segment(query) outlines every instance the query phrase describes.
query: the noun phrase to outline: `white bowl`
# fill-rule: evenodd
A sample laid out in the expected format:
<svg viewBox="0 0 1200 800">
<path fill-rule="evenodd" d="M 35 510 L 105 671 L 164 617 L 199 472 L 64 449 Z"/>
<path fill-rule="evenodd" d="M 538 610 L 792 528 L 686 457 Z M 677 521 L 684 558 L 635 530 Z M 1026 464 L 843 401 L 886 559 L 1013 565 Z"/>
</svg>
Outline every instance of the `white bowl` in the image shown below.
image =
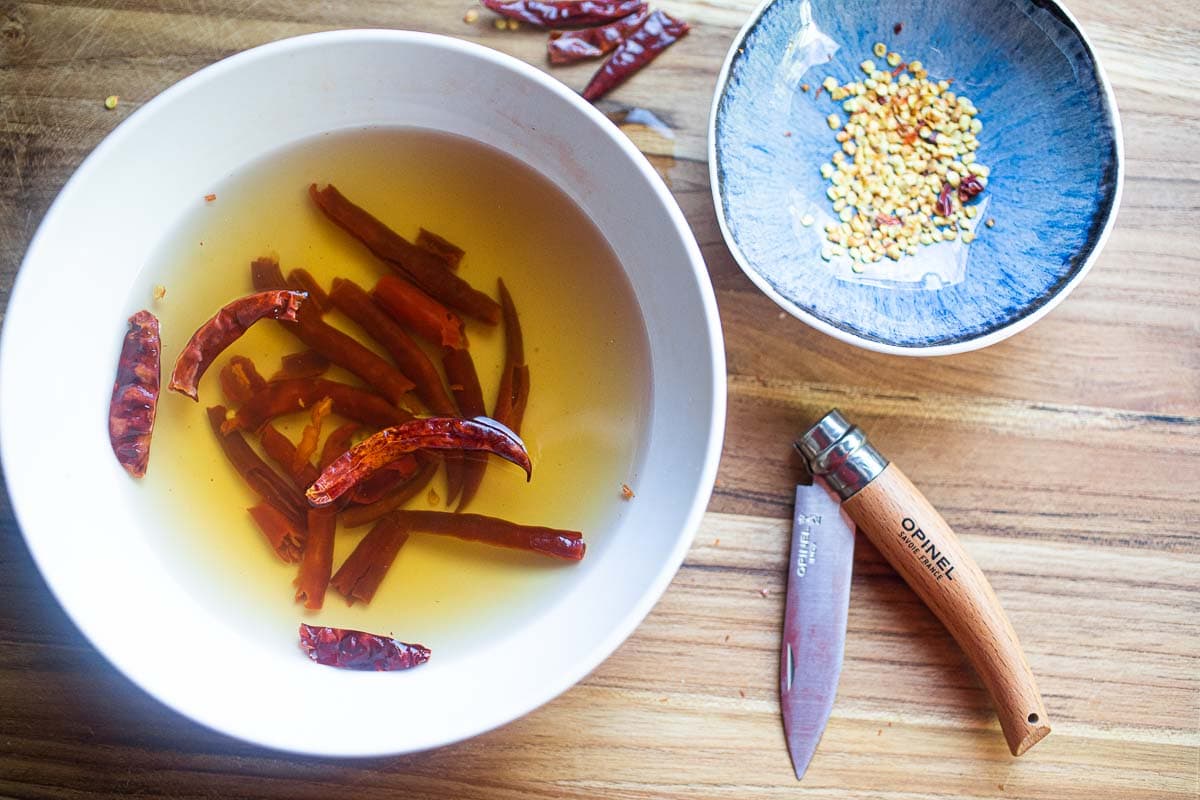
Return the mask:
<svg viewBox="0 0 1200 800">
<path fill-rule="evenodd" d="M 396 31 L 340 31 L 280 41 L 231 57 L 178 83 L 131 116 L 96 149 L 62 190 L 30 246 L 13 290 L 0 347 L 0 448 L 13 506 L 35 561 L 57 598 L 80 629 L 115 666 L 159 700 L 204 725 L 261 745 L 304 753 L 348 756 L 411 752 L 460 740 L 515 719 L 567 689 L 599 664 L 634 630 L 670 582 L 687 551 L 709 498 L 720 452 L 725 412 L 724 355 L 714 295 L 699 251 L 680 209 L 646 160 L 616 127 L 556 80 L 509 56 L 451 38 Z M 404 675 L 349 672 L 314 666 L 295 648 L 256 641 L 187 592 L 155 553 L 137 492 L 114 460 L 107 438 L 107 408 L 132 284 L 155 248 L 214 180 L 282 146 L 326 131 L 366 125 L 416 126 L 464 135 L 500 147 L 555 182 L 596 222 L 625 268 L 644 318 L 650 347 L 652 407 L 637 498 L 579 567 L 566 589 L 499 639 L 480 640 L 470 657 L 432 662 Z"/>
</svg>

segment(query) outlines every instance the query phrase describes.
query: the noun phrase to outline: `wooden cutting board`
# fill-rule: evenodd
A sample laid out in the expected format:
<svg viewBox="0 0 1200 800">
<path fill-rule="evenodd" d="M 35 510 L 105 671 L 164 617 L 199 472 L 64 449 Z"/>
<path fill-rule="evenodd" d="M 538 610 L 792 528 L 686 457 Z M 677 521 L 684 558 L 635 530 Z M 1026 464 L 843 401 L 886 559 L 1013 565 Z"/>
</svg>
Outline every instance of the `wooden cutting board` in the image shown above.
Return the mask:
<svg viewBox="0 0 1200 800">
<path fill-rule="evenodd" d="M 112 669 L 69 623 L 37 576 L 4 496 L 0 508 L 0 796 L 308 797 L 581 798 L 1080 798 L 1200 798 L 1200 149 L 1200 7 L 1190 0 L 1071 2 L 1115 84 L 1125 131 L 1128 174 L 1119 220 L 1101 260 L 1073 296 L 1031 330 L 977 354 L 911 361 L 852 349 L 785 317 L 741 275 L 720 238 L 710 198 L 704 143 L 711 91 L 727 45 L 756 2 L 662 2 L 696 25 L 691 36 L 601 104 L 649 156 L 680 202 L 702 246 L 718 296 L 728 349 L 729 415 L 723 463 L 710 510 L 686 563 L 654 612 L 624 646 L 581 684 L 527 717 L 469 742 L 410 757 L 349 762 L 292 757 L 248 746 L 203 729 L 153 701 Z M 943 511 L 990 578 L 1021 636 L 1054 722 L 1054 734 L 1019 761 L 1009 756 L 981 683 L 937 621 L 860 537 L 840 695 L 828 730 L 803 785 L 792 776 L 778 714 L 776 678 L 791 495 L 798 468 L 788 444 L 801 425 L 836 404 L 866 429 Z M 17 266 L 41 216 L 72 171 L 103 136 L 144 102 L 183 76 L 235 51 L 290 35 L 346 26 L 432 30 L 478 41 L 545 67 L 541 33 L 495 30 L 487 13 L 465 24 L 468 2 L 261 0 L 0 3 L 0 289 L 6 301 Z M 573 88 L 583 87 L 591 65 L 553 71 Z M 648 109 L 661 124 L 643 124 L 631 108 Z M 372 709 L 347 709 L 346 725 Z M 122 98 L 116 111 L 102 105 L 111 93 Z"/>
</svg>

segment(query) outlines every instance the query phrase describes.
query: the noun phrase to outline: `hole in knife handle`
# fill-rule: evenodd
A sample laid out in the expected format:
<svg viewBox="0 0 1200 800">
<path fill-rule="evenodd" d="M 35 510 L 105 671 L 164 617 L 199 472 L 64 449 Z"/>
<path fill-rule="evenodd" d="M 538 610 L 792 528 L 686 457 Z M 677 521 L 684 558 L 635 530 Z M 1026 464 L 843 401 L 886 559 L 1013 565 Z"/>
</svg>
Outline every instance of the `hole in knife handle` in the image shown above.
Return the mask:
<svg viewBox="0 0 1200 800">
<path fill-rule="evenodd" d="M 1039 715 L 1035 712 L 1028 715 L 1027 719 L 1030 724 L 1037 724 L 1039 720 Z"/>
<path fill-rule="evenodd" d="M 792 645 L 789 643 L 786 650 L 787 658 L 786 670 L 787 684 L 787 690 L 790 691 L 793 685 L 795 665 L 793 655 Z"/>
</svg>

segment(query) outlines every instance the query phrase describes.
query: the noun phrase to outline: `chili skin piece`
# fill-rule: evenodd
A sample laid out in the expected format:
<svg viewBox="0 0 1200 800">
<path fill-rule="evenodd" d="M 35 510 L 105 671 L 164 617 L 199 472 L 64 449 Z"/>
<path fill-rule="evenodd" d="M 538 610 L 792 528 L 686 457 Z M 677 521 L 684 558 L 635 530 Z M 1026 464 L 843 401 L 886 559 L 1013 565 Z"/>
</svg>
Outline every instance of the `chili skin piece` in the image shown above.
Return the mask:
<svg viewBox="0 0 1200 800">
<path fill-rule="evenodd" d="M 601 24 L 630 15 L 647 8 L 643 0 L 483 0 L 483 5 L 495 13 L 540 27 L 555 28 L 588 27 Z"/>
<path fill-rule="evenodd" d="M 300 646 L 311 660 L 323 665 L 356 670 L 390 671 L 408 669 L 427 662 L 432 652 L 422 645 L 402 642 L 398 640 L 357 630 L 312 626 L 301 622 L 299 626 Z"/>
<path fill-rule="evenodd" d="M 471 419 L 432 417 L 414 420 L 380 431 L 352 448 L 329 465 L 306 493 L 309 503 L 318 507 L 328 505 L 390 463 L 403 455 L 424 449 L 471 450 L 490 452 L 521 467 L 531 478 L 532 468 L 527 451 L 519 438 L 501 424 L 486 418 Z"/>
<path fill-rule="evenodd" d="M 471 513 L 456 513 L 433 511 L 405 510 L 392 512 L 392 519 L 413 532 L 448 535 L 461 539 L 532 552 L 570 561 L 581 561 L 587 551 L 582 532 L 519 524 L 499 518 Z"/>
<path fill-rule="evenodd" d="M 643 24 L 649 13 L 646 7 L 628 16 L 608 24 L 576 31 L 551 31 L 547 45 L 547 55 L 552 64 L 561 65 L 602 56 L 619 46 L 629 35 Z"/>
<path fill-rule="evenodd" d="M 198 401 L 197 384 L 206 370 L 221 352 L 244 334 L 249 327 L 259 320 L 268 317 L 285 321 L 294 321 L 298 310 L 308 295 L 290 290 L 274 290 L 241 297 L 226 305 L 196 331 L 185 346 L 176 361 L 169 388 Z"/>
<path fill-rule="evenodd" d="M 687 35 L 691 27 L 685 22 L 674 18 L 659 9 L 649 15 L 645 22 L 622 43 L 594 76 L 582 92 L 582 96 L 589 101 L 595 101 L 614 89 L 653 60 L 672 44 Z"/>
<path fill-rule="evenodd" d="M 142 310 L 130 317 L 119 360 L 110 403 L 109 418 L 109 433 L 111 446 L 117 459 L 130 475 L 136 478 L 144 477 L 147 467 L 160 387 L 161 365 L 161 345 L 158 320 L 150 311 Z"/>
</svg>

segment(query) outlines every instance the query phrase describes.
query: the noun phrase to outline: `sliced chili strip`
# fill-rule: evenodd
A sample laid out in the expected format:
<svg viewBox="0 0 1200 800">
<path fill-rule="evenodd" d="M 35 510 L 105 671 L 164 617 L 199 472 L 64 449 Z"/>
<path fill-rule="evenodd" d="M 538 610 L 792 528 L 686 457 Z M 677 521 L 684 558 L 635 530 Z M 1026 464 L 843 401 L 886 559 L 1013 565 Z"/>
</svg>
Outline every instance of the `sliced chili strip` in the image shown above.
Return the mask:
<svg viewBox="0 0 1200 800">
<path fill-rule="evenodd" d="M 109 429 L 110 443 L 117 460 L 132 477 L 142 478 L 147 469 L 160 385 L 160 369 L 161 345 L 158 320 L 150 311 L 142 310 L 130 316 L 119 359 L 109 408 Z"/>
<path fill-rule="evenodd" d="M 324 314 L 332 308 L 328 295 L 310 272 L 302 268 L 292 269 L 288 274 L 287 279 L 288 286 L 296 290 L 308 294 L 308 301 L 314 305 L 320 313 Z"/>
<path fill-rule="evenodd" d="M 295 601 L 303 601 L 305 608 L 314 610 L 322 607 L 325 593 L 331 577 L 336 521 L 336 512 L 331 509 L 309 509 L 307 517 L 307 536 L 305 541 L 298 575 L 294 582 L 296 588 Z"/>
<path fill-rule="evenodd" d="M 285 563 L 295 563 L 300 560 L 304 541 L 304 534 L 297 530 L 290 520 L 273 505 L 267 502 L 263 502 L 247 510 L 275 553 Z"/>
<path fill-rule="evenodd" d="M 225 455 L 250 488 L 286 516 L 293 525 L 303 529 L 305 525 L 308 506 L 305 499 L 295 487 L 272 469 L 256 454 L 240 433 L 222 433 L 221 428 L 226 416 L 226 409 L 222 406 L 214 406 L 207 410 L 210 424 Z"/>
<path fill-rule="evenodd" d="M 440 303 L 401 277 L 388 275 L 378 281 L 372 293 L 375 301 L 397 321 L 432 343 L 458 349 L 465 348 L 466 343 L 462 320 Z"/>
<path fill-rule="evenodd" d="M 281 357 L 281 365 L 279 370 L 271 377 L 270 381 L 276 381 L 300 378 L 314 378 L 322 375 L 329 369 L 330 361 L 324 356 L 314 350 L 305 350 L 300 352 L 287 354 Z M 256 391 L 262 387 L 254 387 Z"/>
<path fill-rule="evenodd" d="M 433 417 L 413 420 L 381 431 L 354 447 L 327 467 L 305 494 L 313 506 L 326 506 L 400 456 L 423 449 L 474 450 L 492 453 L 519 466 L 531 477 L 532 466 L 523 444 L 517 436 L 493 420 L 485 418 L 469 419 Z"/>
<path fill-rule="evenodd" d="M 355 630 L 313 626 L 301 623 L 299 627 L 300 646 L 311 660 L 323 665 L 356 670 L 390 671 L 408 669 L 427 662 L 432 652 L 422 645 L 407 643 L 391 638 Z"/>
<path fill-rule="evenodd" d="M 408 532 L 392 518 L 384 517 L 362 539 L 332 577 L 331 584 L 352 606 L 356 601 L 370 603 L 401 548 L 409 538 Z"/>
<path fill-rule="evenodd" d="M 498 285 L 504 317 L 505 346 L 505 360 L 502 370 L 497 399 L 494 407 L 493 418 L 519 433 L 513 426 L 513 411 L 518 399 L 519 386 L 515 374 L 524 364 L 523 338 L 518 315 L 510 294 L 502 280 L 498 280 Z"/>
<path fill-rule="evenodd" d="M 284 380 L 270 383 L 244 403 L 224 425 L 225 431 L 256 430 L 272 419 L 309 408 L 325 396 L 332 400 L 334 413 L 374 428 L 382 428 L 396 425 L 411 419 L 412 415 L 390 404 L 381 397 L 365 389 L 321 378 Z"/>
<path fill-rule="evenodd" d="M 444 262 L 437 256 L 409 242 L 364 210 L 350 202 L 331 184 L 320 190 L 314 183 L 310 188 L 310 197 L 330 219 L 356 237 L 378 257 L 413 280 L 420 288 L 442 303 L 489 324 L 498 323 L 500 310 L 497 303 L 446 268 Z"/>
<path fill-rule="evenodd" d="M 595 101 L 626 81 L 630 77 L 653 60 L 672 44 L 687 35 L 690 27 L 686 22 L 674 18 L 660 10 L 655 10 L 647 18 L 644 23 L 621 43 L 584 89 L 582 95 L 587 101 Z"/>
<path fill-rule="evenodd" d="M 303 430 L 295 452 L 293 456 L 293 471 L 302 469 L 304 465 L 311 463 L 311 458 L 317 451 L 323 420 L 328 416 L 332 409 L 332 399 L 326 396 L 312 407 L 309 424 Z"/>
<path fill-rule="evenodd" d="M 402 371 L 413 379 L 417 395 L 432 413 L 439 416 L 450 416 L 456 414 L 456 408 L 445 388 L 437 369 L 422 349 L 389 314 L 380 309 L 365 290 L 351 280 L 335 279 L 330 294 L 333 304 L 383 346 Z"/>
<path fill-rule="evenodd" d="M 478 375 L 472 357 L 467 349 L 457 350 L 446 348 L 443 353 L 443 366 L 462 415 L 469 418 L 486 416 L 487 412 Z M 461 476 L 458 509 L 463 509 L 476 494 L 487 466 L 486 456 L 466 452 L 461 459 Z M 447 464 L 447 481 L 449 485 L 453 478 L 453 468 Z M 453 498 L 448 498 L 447 506 L 454 502 Z"/>
<path fill-rule="evenodd" d="M 539 27 L 556 28 L 589 27 L 605 23 L 643 10 L 646 4 L 641 0 L 482 0 L 483 5 L 497 14 L 526 22 Z"/>
<path fill-rule="evenodd" d="M 392 516 L 397 522 L 413 532 L 449 535 L 462 539 L 481 542 L 498 546 L 529 551 L 567 560 L 578 561 L 584 557 L 586 547 L 581 532 L 537 526 L 522 525 L 498 518 L 470 513 L 454 513 L 434 511 L 395 511 Z"/>
<path fill-rule="evenodd" d="M 219 380 L 222 388 L 222 392 L 228 402 L 241 404 L 262 388 L 266 383 L 250 358 L 235 354 L 219 373 Z"/>
<path fill-rule="evenodd" d="M 324 322 L 315 305 L 301 308 L 294 321 L 283 324 L 297 339 L 329 360 L 353 373 L 397 406 L 402 405 L 406 394 L 414 388 L 414 383 L 392 365 L 348 335 Z M 277 262 L 270 259 L 259 259 L 252 263 L 252 279 L 256 288 L 276 286 L 283 278 Z"/>
<path fill-rule="evenodd" d="M 551 64 L 566 64 L 601 56 L 613 50 L 625 40 L 631 33 L 643 24 L 649 13 L 647 8 L 643 7 L 625 17 L 607 24 L 575 31 L 552 31 L 547 42 L 547 53 Z"/>
<path fill-rule="evenodd" d="M 422 464 L 420 471 L 406 482 L 395 489 L 392 493 L 369 505 L 351 506 L 341 511 L 341 521 L 348 529 L 373 522 L 398 509 L 426 488 L 437 472 L 438 463 L 435 459 Z"/>
<path fill-rule="evenodd" d="M 306 297 L 303 293 L 287 290 L 272 290 L 258 293 L 239 298 L 224 306 L 210 319 L 196 330 L 176 360 L 169 388 L 198 401 L 197 384 L 206 370 L 221 352 L 245 333 L 251 325 L 263 318 L 273 318 L 283 321 L 294 320 Z"/>
<path fill-rule="evenodd" d="M 297 468 L 296 446 L 289 438 L 272 425 L 266 423 L 260 431 L 260 442 L 268 457 L 290 477 L 294 485 L 302 492 L 319 476 L 319 470 L 310 463 L 301 461 Z"/>
<path fill-rule="evenodd" d="M 319 461 L 320 471 L 350 448 L 352 439 L 361 426 L 356 423 L 347 423 L 333 430 L 327 437 L 322 449 Z M 305 485 L 304 489 L 313 482 L 319 474 L 318 470 Z"/>
<path fill-rule="evenodd" d="M 424 228 L 420 228 L 416 242 L 417 246 L 437 256 L 452 270 L 457 270 L 465 254 L 464 250 L 443 237 Z"/>
</svg>

